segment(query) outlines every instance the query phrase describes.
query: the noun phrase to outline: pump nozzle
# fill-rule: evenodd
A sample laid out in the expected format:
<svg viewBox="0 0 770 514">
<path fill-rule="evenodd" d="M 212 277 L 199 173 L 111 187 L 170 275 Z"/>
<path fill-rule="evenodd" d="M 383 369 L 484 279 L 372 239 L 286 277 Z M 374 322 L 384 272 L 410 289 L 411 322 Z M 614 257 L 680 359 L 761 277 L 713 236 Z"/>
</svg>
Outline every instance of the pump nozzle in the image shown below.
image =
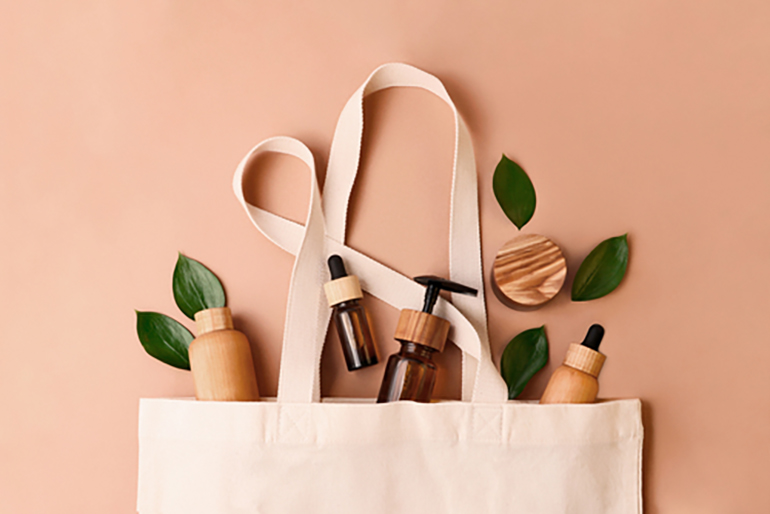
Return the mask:
<svg viewBox="0 0 770 514">
<path fill-rule="evenodd" d="M 427 286 L 422 312 L 431 314 L 441 290 L 445 290 L 450 292 L 476 296 L 478 292 L 477 290 L 461 284 L 447 280 L 437 276 L 420 276 L 413 279 L 418 283 Z"/>
<path fill-rule="evenodd" d="M 589 329 L 586 336 L 581 345 L 589 348 L 593 350 L 598 351 L 599 346 L 603 338 L 604 334 L 604 329 L 601 325 L 597 324 L 593 324 Z"/>
</svg>

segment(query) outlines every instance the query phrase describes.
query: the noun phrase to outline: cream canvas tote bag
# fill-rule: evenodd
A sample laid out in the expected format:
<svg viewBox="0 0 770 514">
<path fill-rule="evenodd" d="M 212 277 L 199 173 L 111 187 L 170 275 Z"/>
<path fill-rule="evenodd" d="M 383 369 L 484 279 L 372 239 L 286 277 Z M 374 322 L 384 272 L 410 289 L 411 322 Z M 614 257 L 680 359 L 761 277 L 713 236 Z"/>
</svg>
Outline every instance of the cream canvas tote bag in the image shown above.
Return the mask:
<svg viewBox="0 0 770 514">
<path fill-rule="evenodd" d="M 544 405 L 507 401 L 507 388 L 491 359 L 487 330 L 479 228 L 477 181 L 473 150 L 468 130 L 439 79 L 405 64 L 387 64 L 375 70 L 343 108 L 332 144 L 322 202 L 311 152 L 297 140 L 278 136 L 256 145 L 239 165 L 234 178 L 234 191 L 258 230 L 296 257 L 289 293 L 277 399 L 252 403 L 199 402 L 185 399 L 144 399 L 140 404 L 138 510 L 140 514 L 353 513 L 641 513 L 641 406 L 638 400 L 611 401 L 585 405 Z M 397 308 L 411 308 L 425 290 L 405 276 L 345 245 L 346 211 L 359 164 L 363 119 L 363 97 L 376 91 L 399 86 L 424 88 L 444 100 L 453 111 L 455 123 L 455 155 L 452 184 L 449 254 L 452 279 L 480 290 L 477 298 L 455 295 L 451 302 L 439 299 L 434 313 L 449 320 L 454 328 L 449 337 L 463 352 L 462 400 L 430 403 L 398 402 L 377 405 L 373 400 L 320 399 L 320 359 L 330 315 L 321 287 L 328 278 L 324 262 L 330 253 L 339 253 L 365 290 Z M 308 166 L 311 177 L 309 208 L 304 226 L 250 205 L 243 196 L 243 175 L 256 154 L 273 151 L 298 157 Z"/>
</svg>

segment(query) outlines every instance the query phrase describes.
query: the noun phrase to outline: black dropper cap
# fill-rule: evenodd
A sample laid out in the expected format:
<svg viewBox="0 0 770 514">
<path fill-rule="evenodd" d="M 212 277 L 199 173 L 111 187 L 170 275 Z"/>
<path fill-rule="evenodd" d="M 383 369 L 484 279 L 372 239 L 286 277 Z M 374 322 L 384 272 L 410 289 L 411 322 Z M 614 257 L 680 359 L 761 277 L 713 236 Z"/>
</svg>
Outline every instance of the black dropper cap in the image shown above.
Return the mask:
<svg viewBox="0 0 770 514">
<path fill-rule="evenodd" d="M 598 351 L 599 346 L 603 338 L 604 334 L 604 329 L 601 325 L 597 324 L 593 324 L 589 329 L 586 336 L 581 344 L 583 346 L 585 346 L 593 350 Z"/>
<path fill-rule="evenodd" d="M 340 256 L 335 254 L 329 257 L 327 262 L 331 273 L 332 280 L 348 276 L 348 275 L 343 262 Z"/>
<path fill-rule="evenodd" d="M 427 287 L 424 299 L 424 303 L 422 311 L 426 313 L 431 314 L 441 290 L 451 291 L 450 292 L 476 296 L 478 292 L 477 290 L 461 284 L 447 280 L 437 276 L 420 276 L 414 278 L 415 281 Z"/>
</svg>

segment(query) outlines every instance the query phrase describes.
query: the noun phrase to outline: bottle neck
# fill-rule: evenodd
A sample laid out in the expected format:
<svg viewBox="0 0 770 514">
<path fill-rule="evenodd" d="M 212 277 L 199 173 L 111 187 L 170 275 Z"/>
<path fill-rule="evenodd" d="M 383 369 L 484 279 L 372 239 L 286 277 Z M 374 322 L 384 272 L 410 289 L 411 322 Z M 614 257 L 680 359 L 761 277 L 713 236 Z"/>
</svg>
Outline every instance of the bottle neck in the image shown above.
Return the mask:
<svg viewBox="0 0 770 514">
<path fill-rule="evenodd" d="M 352 299 L 346 300 L 337 304 L 332 307 L 338 309 L 343 309 L 359 305 L 360 303 L 358 298 L 354 298 L 356 299 Z"/>
<path fill-rule="evenodd" d="M 213 308 L 200 311 L 195 314 L 196 329 L 199 336 L 209 332 L 220 330 L 224 330 L 233 329 L 233 324 L 231 310 L 227 307 L 221 308 Z"/>
<path fill-rule="evenodd" d="M 437 352 L 437 349 L 427 346 L 411 342 L 400 340 L 402 346 L 399 354 L 402 355 L 410 354 L 418 356 L 425 359 L 432 359 L 433 354 Z"/>
</svg>

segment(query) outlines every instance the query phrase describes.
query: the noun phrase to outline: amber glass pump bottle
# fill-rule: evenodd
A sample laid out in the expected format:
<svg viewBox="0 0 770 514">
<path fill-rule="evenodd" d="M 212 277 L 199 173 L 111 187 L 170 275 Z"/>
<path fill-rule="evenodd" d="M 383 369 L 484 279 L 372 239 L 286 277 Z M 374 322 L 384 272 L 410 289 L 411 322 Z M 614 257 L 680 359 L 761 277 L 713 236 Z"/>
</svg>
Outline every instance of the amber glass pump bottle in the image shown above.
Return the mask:
<svg viewBox="0 0 770 514">
<path fill-rule="evenodd" d="M 363 295 L 358 278 L 352 275 L 348 275 L 340 255 L 332 255 L 328 260 L 332 280 L 325 284 L 325 291 L 329 305 L 333 308 L 333 318 L 343 350 L 348 370 L 353 371 L 378 363 L 377 351 L 368 313 L 361 301 Z"/>
<path fill-rule="evenodd" d="M 394 338 L 401 343 L 401 350 L 389 358 L 377 402 L 382 403 L 403 400 L 422 402 L 430 402 L 435 383 L 437 367 L 433 359 L 434 353 L 443 351 L 451 324 L 447 320 L 431 314 L 441 290 L 476 296 L 478 290 L 434 276 L 422 276 L 414 278 L 416 282 L 427 286 L 422 312 L 404 308 L 400 315 Z"/>
</svg>

